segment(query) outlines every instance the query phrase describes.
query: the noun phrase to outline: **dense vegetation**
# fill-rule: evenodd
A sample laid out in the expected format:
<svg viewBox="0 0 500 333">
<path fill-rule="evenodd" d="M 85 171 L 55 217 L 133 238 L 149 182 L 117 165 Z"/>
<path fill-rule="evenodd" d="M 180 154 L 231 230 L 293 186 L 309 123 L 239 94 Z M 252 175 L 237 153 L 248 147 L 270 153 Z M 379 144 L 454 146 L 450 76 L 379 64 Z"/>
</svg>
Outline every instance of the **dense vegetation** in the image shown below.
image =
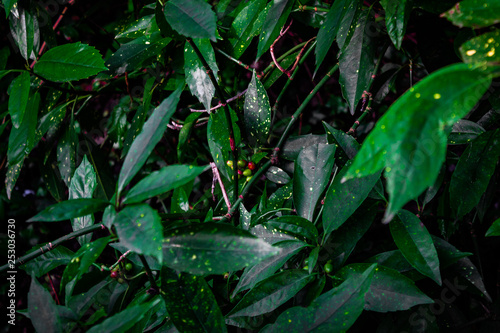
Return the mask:
<svg viewBox="0 0 500 333">
<path fill-rule="evenodd" d="M 12 307 L 9 329 L 45 332 L 311 332 L 500 332 L 500 241 L 499 179 L 500 133 L 500 1 L 360 0 L 219 0 L 118 1 L 2 0 L 0 67 L 1 170 L 5 183 L 0 195 L 2 226 L 2 272 L 16 278 L 2 282 L 2 303 Z"/>
</svg>

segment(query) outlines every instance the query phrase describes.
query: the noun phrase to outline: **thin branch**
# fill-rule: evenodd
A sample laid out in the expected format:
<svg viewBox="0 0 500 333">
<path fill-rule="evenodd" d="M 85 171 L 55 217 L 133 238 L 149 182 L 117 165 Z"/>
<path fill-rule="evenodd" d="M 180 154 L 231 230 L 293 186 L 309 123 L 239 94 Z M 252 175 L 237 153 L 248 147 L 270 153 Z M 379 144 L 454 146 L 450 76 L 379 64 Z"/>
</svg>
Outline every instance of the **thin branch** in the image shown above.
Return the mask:
<svg viewBox="0 0 500 333">
<path fill-rule="evenodd" d="M 244 64 L 242 61 L 238 60 L 216 47 L 213 48 L 227 58 L 239 65 L 245 69 L 251 71 L 249 72 L 253 72 L 249 65 Z M 258 71 L 257 75 L 261 75 L 263 73 L 259 73 Z"/>
<path fill-rule="evenodd" d="M 229 211 L 231 208 L 231 204 L 228 197 L 223 183 L 219 173 L 216 165 L 214 162 L 210 162 L 210 165 L 212 169 L 214 181 L 216 180 L 219 182 L 219 186 L 221 187 L 222 194 Z M 214 186 L 212 186 L 212 196 L 214 191 Z"/>
<path fill-rule="evenodd" d="M 225 115 L 228 126 L 229 134 L 229 138 L 230 147 L 232 154 L 233 165 L 236 166 L 238 158 L 238 153 L 236 148 L 234 131 L 231 118 L 230 111 L 227 105 L 227 102 L 225 98 L 222 90 L 217 82 L 212 70 L 208 64 L 198 48 L 191 38 L 186 38 L 187 41 L 191 46 L 197 55 L 199 59 L 202 63 L 214 86 L 218 96 L 221 101 L 224 108 Z M 234 179 L 233 201 L 236 201 L 238 197 L 238 176 L 237 169 L 235 166 L 233 174 Z"/>
<path fill-rule="evenodd" d="M 245 94 L 247 90 L 246 88 L 245 90 L 235 96 L 232 97 L 226 100 L 228 101 L 225 102 L 229 103 L 239 98 Z M 212 111 L 224 106 L 220 101 L 218 104 L 218 105 L 211 108 L 210 107 L 209 113 Z M 190 107 L 190 111 L 193 112 L 207 112 L 207 110 L 205 109 L 191 109 Z"/>
<path fill-rule="evenodd" d="M 36 258 L 47 252 L 52 250 L 61 244 L 66 241 L 92 232 L 99 229 L 105 229 L 104 224 L 97 224 L 90 226 L 76 231 L 59 238 L 56 240 L 45 245 L 41 247 L 37 250 L 30 253 L 22 257 L 17 259 L 14 264 L 7 264 L 0 267 L 0 273 L 8 270 L 8 269 L 12 270 L 16 267 Z"/>
<path fill-rule="evenodd" d="M 288 27 L 283 30 L 283 27 L 281 30 L 279 35 L 270 47 L 270 53 L 273 61 L 275 65 L 281 72 L 286 74 L 289 78 L 291 74 L 280 66 L 279 62 L 276 59 L 274 53 L 274 45 L 280 40 L 282 36 L 284 36 L 291 26 L 293 22 L 293 19 L 288 26 Z"/>
<path fill-rule="evenodd" d="M 317 12 L 327 12 L 331 9 L 321 7 L 305 5 L 299 5 L 297 10 L 294 11 L 304 11 L 309 10 Z"/>
<path fill-rule="evenodd" d="M 140 260 L 146 271 L 146 275 L 147 275 L 151 285 L 151 288 L 146 292 L 151 295 L 156 295 L 159 293 L 159 289 L 157 285 L 152 272 L 150 268 L 148 263 L 145 258 L 144 255 L 139 255 Z"/>
</svg>

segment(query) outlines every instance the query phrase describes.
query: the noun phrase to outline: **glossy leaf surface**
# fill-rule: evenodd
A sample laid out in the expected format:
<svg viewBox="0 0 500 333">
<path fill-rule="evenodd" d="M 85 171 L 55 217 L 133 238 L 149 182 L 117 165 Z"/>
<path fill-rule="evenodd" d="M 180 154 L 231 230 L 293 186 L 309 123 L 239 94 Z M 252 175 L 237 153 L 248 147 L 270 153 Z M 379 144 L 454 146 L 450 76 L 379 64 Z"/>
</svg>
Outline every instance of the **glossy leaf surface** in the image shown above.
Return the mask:
<svg viewBox="0 0 500 333">
<path fill-rule="evenodd" d="M 109 202 L 99 199 L 84 198 L 80 199 L 76 199 L 64 201 L 48 207 L 44 210 L 33 217 L 27 220 L 27 222 L 41 221 L 42 222 L 50 222 L 66 220 L 87 215 L 99 211 L 103 211 L 109 204 Z"/>
<path fill-rule="evenodd" d="M 215 42 L 216 40 L 216 16 L 209 4 L 202 0 L 171 0 L 166 3 L 164 9 L 165 18 L 172 28 L 180 34 L 192 38 L 208 38 Z"/>
<path fill-rule="evenodd" d="M 248 141 L 251 146 L 258 147 L 265 143 L 271 127 L 271 108 L 265 88 L 256 76 L 256 72 L 254 71 L 245 96 L 244 111 L 244 118 Z"/>
</svg>

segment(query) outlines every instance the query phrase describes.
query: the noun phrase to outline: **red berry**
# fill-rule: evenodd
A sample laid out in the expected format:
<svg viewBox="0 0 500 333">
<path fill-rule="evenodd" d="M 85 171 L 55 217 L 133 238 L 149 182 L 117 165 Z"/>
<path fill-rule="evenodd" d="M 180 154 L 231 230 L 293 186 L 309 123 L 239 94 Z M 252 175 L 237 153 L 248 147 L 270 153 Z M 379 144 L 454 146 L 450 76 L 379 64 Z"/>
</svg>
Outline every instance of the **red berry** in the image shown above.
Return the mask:
<svg viewBox="0 0 500 333">
<path fill-rule="evenodd" d="M 253 170 L 257 167 L 256 166 L 254 162 L 249 162 L 247 166 L 248 169 Z"/>
<path fill-rule="evenodd" d="M 242 170 L 238 170 L 238 174 L 241 175 L 243 175 L 243 171 Z"/>
<path fill-rule="evenodd" d="M 118 277 L 118 275 L 119 275 L 117 271 L 112 271 L 110 275 L 110 277 L 114 279 Z"/>
</svg>

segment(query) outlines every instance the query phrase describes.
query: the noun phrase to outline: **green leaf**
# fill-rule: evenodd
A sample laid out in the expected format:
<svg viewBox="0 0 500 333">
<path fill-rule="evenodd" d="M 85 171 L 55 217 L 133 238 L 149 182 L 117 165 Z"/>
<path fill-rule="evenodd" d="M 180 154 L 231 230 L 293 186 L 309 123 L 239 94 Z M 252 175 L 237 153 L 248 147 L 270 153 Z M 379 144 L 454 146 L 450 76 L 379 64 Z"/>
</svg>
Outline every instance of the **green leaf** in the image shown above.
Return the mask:
<svg viewBox="0 0 500 333">
<path fill-rule="evenodd" d="M 316 228 L 313 223 L 306 219 L 299 216 L 287 215 L 277 217 L 269 220 L 263 224 L 266 228 L 271 229 L 279 230 L 285 233 L 293 235 L 299 237 L 304 237 L 311 241 L 312 243 L 317 244 L 318 232 Z"/>
<path fill-rule="evenodd" d="M 267 14 L 266 18 L 262 27 L 262 32 L 259 40 L 257 54 L 257 59 L 259 59 L 270 47 L 279 35 L 281 29 L 285 24 L 295 1 L 293 0 L 273 0 L 272 5 Z"/>
<path fill-rule="evenodd" d="M 280 249 L 280 252 L 276 255 L 265 260 L 251 267 L 246 268 L 233 292 L 231 297 L 234 297 L 239 292 L 244 290 L 251 289 L 259 282 L 271 276 L 288 261 L 291 257 L 295 255 L 308 245 L 304 242 L 293 240 L 279 242 L 274 247 Z"/>
<path fill-rule="evenodd" d="M 57 145 L 57 159 L 59 169 L 62 179 L 69 188 L 71 179 L 76 168 L 76 156 L 78 140 L 73 121 L 72 121 L 61 137 Z"/>
<path fill-rule="evenodd" d="M 457 5 L 441 15 L 445 17 L 454 24 L 460 27 L 465 27 L 480 28 L 489 26 L 500 22 L 500 3 L 496 0 L 465 0 L 455 4 Z"/>
<path fill-rule="evenodd" d="M 269 89 L 284 73 L 278 68 L 274 66 L 271 72 L 264 77 L 265 81 L 263 82 L 264 86 L 265 89 Z M 296 60 L 298 55 L 300 54 L 300 50 L 297 50 L 297 51 L 290 54 L 284 57 L 280 62 L 277 58 L 277 60 L 282 68 L 287 69 L 294 64 Z"/>
<path fill-rule="evenodd" d="M 265 143 L 269 134 L 271 126 L 271 108 L 266 90 L 262 84 L 258 79 L 254 70 L 253 72 L 252 78 L 245 95 L 244 110 L 244 118 L 247 137 L 250 146 L 257 148 Z"/>
<path fill-rule="evenodd" d="M 291 179 L 289 175 L 283 170 L 275 166 L 271 166 L 266 172 L 266 178 L 270 181 L 277 184 L 287 184 L 289 183 Z"/>
<path fill-rule="evenodd" d="M 399 50 L 401 47 L 402 41 L 405 34 L 408 21 L 412 7 L 412 0 L 391 1 L 393 0 L 381 0 L 381 4 L 385 11 L 385 20 L 388 33 L 395 47 Z"/>
<path fill-rule="evenodd" d="M 162 260 L 162 244 L 163 234 L 160 216 L 157 211 L 153 209 L 147 204 L 140 204 L 138 205 L 127 206 L 118 213 L 114 219 L 113 224 L 116 228 L 117 234 L 120 240 L 120 243 L 128 249 L 139 254 L 150 255 L 156 257 L 161 264 Z"/>
<path fill-rule="evenodd" d="M 359 6 L 359 1 L 339 0 L 334 2 L 332 6 L 329 10 L 326 17 L 317 34 L 317 43 L 315 51 L 316 59 L 316 66 L 315 73 L 317 72 L 334 40 L 341 26 L 341 22 L 346 12 L 353 7 Z"/>
<path fill-rule="evenodd" d="M 99 199 L 83 198 L 85 199 L 77 199 L 64 201 L 48 207 L 44 210 L 33 217 L 27 220 L 27 222 L 41 221 L 42 222 L 50 222 L 66 220 L 87 215 L 99 211 L 103 211 L 110 203 L 106 201 Z"/>
<path fill-rule="evenodd" d="M 154 110 L 152 114 L 144 125 L 142 131 L 134 140 L 128 152 L 119 175 L 117 186 L 117 196 L 129 184 L 132 179 L 142 167 L 167 128 L 170 118 L 176 110 L 176 107 L 179 100 L 182 88 L 178 88 Z"/>
<path fill-rule="evenodd" d="M 42 56 L 36 63 L 34 67 L 34 72 L 39 75 L 48 80 L 58 82 L 65 82 L 84 79 L 108 69 L 104 65 L 104 61 L 99 53 L 94 47 L 76 42 L 55 47 L 45 52 Z"/>
<path fill-rule="evenodd" d="M 80 166 L 76 170 L 71 180 L 68 198 L 70 199 L 91 198 L 97 185 L 96 174 L 93 167 L 89 162 L 85 154 Z M 94 224 L 94 215 L 89 215 L 81 217 L 72 220 L 73 231 L 76 231 Z M 93 234 L 89 234 L 78 237 L 78 242 L 82 245 L 90 242 Z"/>
<path fill-rule="evenodd" d="M 342 162 L 343 166 L 349 160 L 354 158 L 360 148 L 360 144 L 351 136 L 340 130 L 334 128 L 325 122 L 323 122 L 324 129 L 327 135 L 327 142 L 330 144 L 334 144 L 343 149 L 337 149 L 336 154 L 337 166 L 339 163 L 337 162 Z"/>
<path fill-rule="evenodd" d="M 137 203 L 184 185 L 193 180 L 208 168 L 207 166 L 177 165 L 170 165 L 152 173 L 141 180 L 128 192 L 123 202 L 125 204 Z"/>
<path fill-rule="evenodd" d="M 495 220 L 489 228 L 486 233 L 485 236 L 500 236 L 500 218 L 496 220 Z"/>
<path fill-rule="evenodd" d="M 395 243 L 400 250 L 407 261 L 418 271 L 422 274 L 431 278 L 441 286 L 441 277 L 439 269 L 439 261 L 436 249 L 429 233 L 425 227 L 417 217 L 409 211 L 401 210 L 395 219 L 390 222 L 390 230 Z"/>
<path fill-rule="evenodd" d="M 26 263 L 19 268 L 25 270 L 28 275 L 31 275 L 36 277 L 40 277 L 51 271 L 53 269 L 59 266 L 68 264 L 75 254 L 64 246 L 59 246 L 54 249 Z M 38 250 L 44 244 L 39 244 L 33 250 Z"/>
<path fill-rule="evenodd" d="M 370 285 L 376 265 L 372 265 L 361 274 L 351 276 L 340 285 L 323 294 L 314 300 L 308 308 L 298 307 L 293 307 L 286 310 L 280 315 L 274 324 L 265 326 L 261 332 L 287 332 L 293 329 L 293 332 L 345 332 L 352 326 L 363 310 L 365 302 L 365 297 Z"/>
<path fill-rule="evenodd" d="M 172 28 L 180 34 L 192 38 L 208 38 L 215 42 L 216 42 L 216 16 L 209 4 L 202 0 L 170 0 L 165 5 L 164 10 L 165 18 Z"/>
<path fill-rule="evenodd" d="M 10 12 L 12 8 L 18 1 L 19 0 L 2 0 L 3 6 L 4 4 L 4 9 L 6 13 L 6 18 L 8 17 Z"/>
<path fill-rule="evenodd" d="M 462 119 L 453 125 L 452 131 L 448 137 L 448 144 L 451 145 L 463 144 L 468 143 L 474 139 L 479 135 L 485 132 L 484 128 L 474 122 Z"/>
<path fill-rule="evenodd" d="M 208 113 L 211 106 L 211 101 L 215 93 L 215 88 L 207 72 L 199 58 L 190 44 L 186 41 L 184 51 L 184 70 L 186 74 L 186 81 L 192 94 L 197 97 L 200 102 L 204 105 Z M 209 40 L 206 39 L 193 40 L 196 45 L 209 65 L 215 78 L 217 78 L 218 69 L 213 48 Z"/>
<path fill-rule="evenodd" d="M 147 59 L 160 54 L 161 50 L 169 44 L 172 38 L 165 38 L 157 40 L 157 38 L 149 38 L 144 36 L 135 39 L 132 41 L 121 45 L 119 49 L 108 58 L 105 65 L 109 71 L 107 74 L 111 75 L 121 75 L 127 72 L 133 71 L 139 68 L 140 65 Z"/>
<path fill-rule="evenodd" d="M 335 145 L 315 144 L 304 149 L 300 152 L 295 163 L 293 182 L 293 199 L 298 215 L 312 222 L 316 205 L 318 201 L 328 184 L 334 163 Z"/>
<path fill-rule="evenodd" d="M 461 156 L 458 162 L 451 178 L 449 190 L 450 194 L 450 205 L 454 212 L 457 219 L 459 219 L 472 210 L 479 202 L 486 189 L 495 170 L 496 164 L 500 156 L 500 130 L 485 132 L 473 140 Z"/>
<path fill-rule="evenodd" d="M 122 28 L 119 33 L 118 32 L 114 39 L 135 39 L 144 35 L 151 30 L 152 25 L 154 21 L 154 14 L 149 14 L 151 15 L 146 15 Z"/>
<path fill-rule="evenodd" d="M 286 159 L 295 161 L 301 151 L 307 147 L 317 144 L 327 144 L 326 135 L 320 135 L 308 134 L 306 135 L 297 136 L 288 138 L 280 152 L 282 157 Z"/>
<path fill-rule="evenodd" d="M 341 180 L 349 168 L 351 163 L 349 161 L 344 168 L 337 174 L 327 192 L 324 204 L 322 220 L 325 235 L 327 235 L 334 230 L 338 229 L 356 210 L 363 202 L 367 197 L 380 177 L 380 173 L 376 173 L 363 178 L 357 178 L 348 180 L 342 183 Z"/>
<path fill-rule="evenodd" d="M 375 45 L 371 37 L 373 34 L 368 29 L 370 28 L 372 17 L 367 11 L 359 17 L 356 29 L 347 47 L 342 52 L 339 58 L 339 69 L 340 75 L 339 80 L 342 90 L 342 94 L 350 106 L 350 112 L 353 116 L 357 105 L 365 90 L 369 89 L 369 86 L 375 66 L 374 58 L 375 52 Z"/>
<path fill-rule="evenodd" d="M 125 332 L 132 327 L 139 321 L 144 317 L 151 307 L 152 302 L 148 302 L 148 303 L 132 306 L 112 316 L 107 318 L 100 323 L 90 328 L 87 332 L 90 333 L 96 333 L 105 332 L 114 333 Z"/>
<path fill-rule="evenodd" d="M 447 128 L 469 112 L 489 86 L 491 78 L 482 71 L 470 69 L 466 64 L 456 64 L 438 70 L 419 82 L 396 101 L 379 121 L 367 137 L 344 179 L 360 177 L 375 173 L 385 167 L 386 188 L 390 196 L 390 201 L 383 221 L 389 221 L 404 204 L 420 195 L 426 188 L 434 184 L 445 157 L 446 149 Z"/>
<path fill-rule="evenodd" d="M 177 155 L 179 162 L 183 162 L 185 153 L 188 149 L 188 145 L 191 134 L 197 120 L 202 114 L 201 112 L 194 112 L 189 114 L 185 121 L 183 126 L 180 130 L 179 134 L 179 138 L 177 148 Z"/>
<path fill-rule="evenodd" d="M 15 125 L 11 130 L 9 137 L 7 156 L 9 165 L 13 165 L 22 162 L 25 156 L 27 156 L 35 145 L 35 135 L 37 120 L 38 109 L 40 101 L 40 96 L 38 92 L 34 94 L 30 95 L 22 122 L 17 129 Z"/>
<path fill-rule="evenodd" d="M 54 108 L 49 112 L 41 117 L 38 123 L 38 127 L 37 127 L 35 135 L 36 135 L 35 142 L 38 142 L 41 138 L 43 136 L 48 132 L 48 136 L 55 132 L 63 120 L 66 114 L 66 107 L 70 104 L 75 102 L 71 100 Z"/>
<path fill-rule="evenodd" d="M 239 302 L 226 316 L 228 317 L 247 316 L 255 316 L 273 311 L 293 297 L 309 283 L 315 278 L 299 268 L 295 270 L 287 270 L 276 274 L 256 284 Z"/>
<path fill-rule="evenodd" d="M 28 309 L 29 317 L 36 331 L 42 333 L 55 333 L 62 332 L 62 329 L 60 319 L 58 315 L 57 306 L 54 301 L 48 290 L 39 284 L 36 277 L 32 275 L 30 289 L 28 293 Z"/>
<path fill-rule="evenodd" d="M 347 10 L 344 14 L 337 34 L 336 39 L 338 46 L 341 52 L 348 46 L 351 39 L 354 33 L 358 26 L 357 25 L 358 19 L 362 12 L 361 8 L 362 2 L 358 0 L 352 2 Z M 337 57 L 340 55 L 339 53 Z"/>
<path fill-rule="evenodd" d="M 406 277 L 395 270 L 382 266 L 377 266 L 374 272 L 373 278 L 368 291 L 365 295 L 365 302 L 364 309 L 370 311 L 382 312 L 399 311 L 407 310 L 416 305 L 433 303 L 433 300 L 417 288 L 412 280 Z M 352 264 L 342 268 L 335 276 L 344 280 L 350 277 L 361 275 L 363 271 L 369 268 L 371 264 Z"/>
<path fill-rule="evenodd" d="M 21 55 L 25 60 L 34 59 L 38 51 L 40 40 L 40 35 L 39 24 L 36 13 L 32 10 L 27 10 L 20 6 L 16 6 L 16 14 L 10 15 L 9 19 L 11 35 L 21 54 Z"/>
<path fill-rule="evenodd" d="M 280 249 L 272 246 L 260 239 L 243 230 L 225 224 L 205 223 L 203 224 L 195 224 L 177 229 L 163 240 L 163 256 L 165 265 L 177 270 L 197 275 L 208 274 L 222 274 L 229 271 L 234 271 L 257 263 L 265 259 L 280 254 Z"/>
<path fill-rule="evenodd" d="M 467 289 L 470 291 L 475 291 L 487 301 L 491 303 L 492 301 L 491 297 L 487 291 L 482 277 L 478 270 L 469 258 L 461 258 L 455 263 L 446 269 L 446 274 L 452 277 L 458 277 L 458 282 L 465 281 L 469 286 L 465 286 L 456 284 L 457 290 L 459 286 L 461 290 Z M 468 288 L 472 286 L 472 290 Z"/>
<path fill-rule="evenodd" d="M 255 0 L 253 1 L 249 1 L 247 5 L 240 11 L 233 21 L 231 27 L 229 40 L 233 49 L 233 56 L 237 59 L 242 55 L 251 42 L 253 37 L 259 33 L 264 21 L 265 16 L 270 7 L 266 6 L 267 0 Z"/>
<path fill-rule="evenodd" d="M 12 122 L 15 128 L 19 128 L 22 122 L 26 108 L 28 104 L 28 101 L 30 89 L 30 75 L 28 71 L 23 71 L 17 78 L 13 80 L 9 86 L 8 90 L 9 98 L 8 103 L 8 107 Z"/>
<path fill-rule="evenodd" d="M 292 198 L 293 194 L 293 183 L 290 183 L 276 190 L 269 198 L 267 202 L 267 207 L 270 209 L 277 209 L 282 208 L 285 204 L 287 202 Z"/>
<path fill-rule="evenodd" d="M 222 333 L 227 331 L 222 313 L 212 292 L 210 287 L 202 276 L 200 277 L 186 273 L 178 273 L 166 267 L 163 267 L 161 273 L 163 297 L 168 311 L 168 315 L 179 332 L 220 332 Z"/>
<path fill-rule="evenodd" d="M 498 51 L 500 48 L 500 31 L 499 29 L 486 33 L 469 40 L 462 45 L 459 50 L 462 58 L 465 63 L 469 63 L 475 65 L 482 65 L 486 64 L 495 65 L 500 65 L 500 52 Z"/>
</svg>

